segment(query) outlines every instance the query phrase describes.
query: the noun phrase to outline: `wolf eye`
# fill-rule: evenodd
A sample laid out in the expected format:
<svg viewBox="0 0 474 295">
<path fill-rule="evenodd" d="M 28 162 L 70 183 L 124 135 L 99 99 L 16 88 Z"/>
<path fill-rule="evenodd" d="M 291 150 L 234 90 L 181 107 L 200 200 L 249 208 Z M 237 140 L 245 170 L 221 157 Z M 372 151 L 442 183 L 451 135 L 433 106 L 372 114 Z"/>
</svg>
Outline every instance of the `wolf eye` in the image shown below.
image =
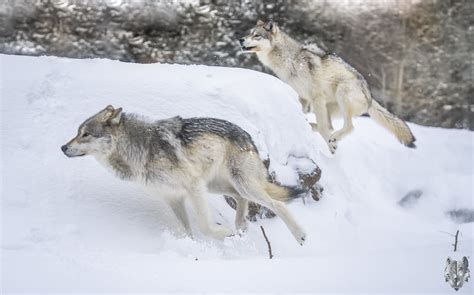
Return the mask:
<svg viewBox="0 0 474 295">
<path fill-rule="evenodd" d="M 255 36 L 254 34 L 254 39 L 261 39 L 261 35 L 256 34 Z"/>
<path fill-rule="evenodd" d="M 85 132 L 84 132 L 82 136 L 84 139 L 84 137 L 88 137 L 90 134 L 91 133 Z"/>
</svg>

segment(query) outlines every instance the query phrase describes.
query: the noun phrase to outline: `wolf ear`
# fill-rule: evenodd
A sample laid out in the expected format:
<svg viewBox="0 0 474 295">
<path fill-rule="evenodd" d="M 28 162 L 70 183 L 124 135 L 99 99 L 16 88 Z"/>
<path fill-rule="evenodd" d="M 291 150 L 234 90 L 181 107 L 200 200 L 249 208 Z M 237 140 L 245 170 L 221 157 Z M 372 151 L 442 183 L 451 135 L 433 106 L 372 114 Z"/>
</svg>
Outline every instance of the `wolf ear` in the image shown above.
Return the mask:
<svg viewBox="0 0 474 295">
<path fill-rule="evenodd" d="M 451 259 L 449 256 L 446 261 L 446 264 L 449 265 L 451 264 Z"/>
<path fill-rule="evenodd" d="M 259 19 L 256 24 L 258 26 L 263 26 L 265 23 L 261 20 Z"/>
<path fill-rule="evenodd" d="M 468 260 L 466 256 L 465 255 L 462 259 L 462 262 L 465 267 L 468 268 L 469 264 Z"/>
<path fill-rule="evenodd" d="M 102 121 L 107 124 L 114 125 L 118 124 L 120 121 L 122 110 L 122 108 L 119 108 L 115 109 L 112 105 L 108 105 L 103 111 L 104 112 Z"/>
<path fill-rule="evenodd" d="M 270 20 L 265 24 L 264 25 L 264 29 L 268 31 L 272 31 L 273 27 L 273 22 L 274 21 Z"/>
<path fill-rule="evenodd" d="M 264 26 L 263 28 L 267 31 L 268 31 L 274 34 L 275 33 L 278 31 L 278 27 L 276 23 L 275 23 L 271 20 L 269 20 Z"/>
<path fill-rule="evenodd" d="M 115 125 L 119 124 L 121 118 L 122 112 L 122 107 L 113 110 L 113 111 L 107 120 L 107 122 L 111 125 Z"/>
</svg>

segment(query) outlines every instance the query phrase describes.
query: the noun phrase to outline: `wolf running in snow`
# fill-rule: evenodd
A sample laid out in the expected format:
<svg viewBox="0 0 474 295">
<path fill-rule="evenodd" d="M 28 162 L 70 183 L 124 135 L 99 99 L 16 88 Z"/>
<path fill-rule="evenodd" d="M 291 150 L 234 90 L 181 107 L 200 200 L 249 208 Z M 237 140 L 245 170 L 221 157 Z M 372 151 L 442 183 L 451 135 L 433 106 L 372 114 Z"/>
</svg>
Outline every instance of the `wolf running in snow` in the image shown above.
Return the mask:
<svg viewBox="0 0 474 295">
<path fill-rule="evenodd" d="M 149 121 L 136 115 L 122 112 L 122 108 L 115 108 L 110 105 L 86 120 L 79 127 L 76 136 L 60 148 L 67 157 L 75 157 L 91 155 L 120 178 L 141 184 L 151 194 L 164 198 L 182 224 L 186 233 L 192 237 L 191 227 L 185 207 L 185 200 L 189 200 L 197 216 L 197 225 L 201 232 L 217 239 L 223 239 L 234 234 L 230 228 L 212 222 L 207 200 L 206 192 L 231 195 L 237 203 L 235 223 L 236 230 L 244 232 L 248 225 L 246 218 L 249 200 L 270 209 L 283 220 L 298 243 L 302 245 L 306 238 L 306 234 L 290 213 L 284 203 L 298 196 L 302 191 L 295 188 L 274 184 L 268 181 L 268 173 L 249 134 L 236 125 L 224 120 L 212 118 L 192 118 L 184 119 L 179 116 L 163 120 Z"/>
<path fill-rule="evenodd" d="M 393 134 L 400 142 L 408 147 L 415 147 L 415 138 L 406 123 L 384 108 L 372 97 L 366 81 L 360 73 L 336 55 L 327 53 L 315 45 L 304 46 L 280 30 L 279 26 L 272 21 L 264 22 L 259 20 L 246 36 L 242 37 L 239 41 L 243 51 L 255 53 L 262 64 L 269 68 L 283 81 L 290 85 L 299 95 L 304 111 L 313 111 L 316 116 L 317 124 L 311 124 L 313 129 L 319 132 L 326 142 L 331 153 L 335 153 L 339 141 L 353 130 L 352 117 L 367 113 L 377 122 Z M 342 116 L 344 120 L 343 128 L 334 132 L 331 119 L 335 116 Z"/>
</svg>

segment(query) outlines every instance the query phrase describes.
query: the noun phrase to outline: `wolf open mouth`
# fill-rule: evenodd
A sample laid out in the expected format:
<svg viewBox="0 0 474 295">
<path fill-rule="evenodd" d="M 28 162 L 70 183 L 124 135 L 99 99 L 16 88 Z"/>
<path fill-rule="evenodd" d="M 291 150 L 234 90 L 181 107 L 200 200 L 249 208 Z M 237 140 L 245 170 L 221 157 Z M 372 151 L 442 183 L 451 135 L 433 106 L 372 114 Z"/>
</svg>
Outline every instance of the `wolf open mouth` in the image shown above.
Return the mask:
<svg viewBox="0 0 474 295">
<path fill-rule="evenodd" d="M 243 51 L 249 51 L 254 48 L 256 48 L 256 46 L 248 47 L 243 46 L 241 47 Z"/>
<path fill-rule="evenodd" d="M 65 154 L 66 156 L 70 158 L 77 157 L 81 157 L 87 155 L 85 153 L 74 155 L 70 155 L 66 153 Z"/>
</svg>

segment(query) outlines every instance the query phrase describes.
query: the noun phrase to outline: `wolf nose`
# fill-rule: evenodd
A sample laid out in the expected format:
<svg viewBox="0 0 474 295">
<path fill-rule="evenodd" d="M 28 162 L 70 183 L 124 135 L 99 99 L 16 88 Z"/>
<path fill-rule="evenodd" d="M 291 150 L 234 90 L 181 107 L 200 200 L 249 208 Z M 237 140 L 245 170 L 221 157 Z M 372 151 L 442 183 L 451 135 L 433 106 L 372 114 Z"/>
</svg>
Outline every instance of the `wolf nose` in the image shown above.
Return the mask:
<svg viewBox="0 0 474 295">
<path fill-rule="evenodd" d="M 67 148 L 67 145 L 62 145 L 61 148 L 62 151 L 65 152 L 66 152 Z"/>
<path fill-rule="evenodd" d="M 240 38 L 239 41 L 242 46 L 245 41 L 245 39 L 244 38 Z"/>
</svg>

